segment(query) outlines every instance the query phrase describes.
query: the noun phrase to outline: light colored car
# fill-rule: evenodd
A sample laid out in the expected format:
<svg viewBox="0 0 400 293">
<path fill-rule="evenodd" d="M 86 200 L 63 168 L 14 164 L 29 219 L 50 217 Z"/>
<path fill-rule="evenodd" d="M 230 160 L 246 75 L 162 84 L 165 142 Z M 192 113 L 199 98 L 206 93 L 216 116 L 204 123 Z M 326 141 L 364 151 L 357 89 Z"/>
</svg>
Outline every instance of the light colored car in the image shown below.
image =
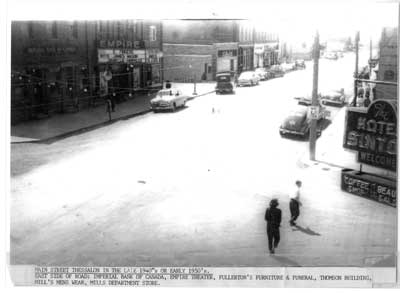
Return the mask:
<svg viewBox="0 0 400 293">
<path fill-rule="evenodd" d="M 158 92 L 155 98 L 153 98 L 150 102 L 152 110 L 155 112 L 162 110 L 170 110 L 175 111 L 177 108 L 184 107 L 189 97 L 185 95 L 184 96 L 180 90 L 171 88 L 172 89 L 165 89 L 158 91 Z"/>
<path fill-rule="evenodd" d="M 340 107 L 345 105 L 346 101 L 344 93 L 344 89 L 340 89 L 342 90 L 325 92 L 319 94 L 319 98 L 320 98 L 322 104 L 325 105 L 338 106 Z"/>
<path fill-rule="evenodd" d="M 241 73 L 238 79 L 238 86 L 244 86 L 248 85 L 249 86 L 258 85 L 260 80 L 258 75 L 256 72 L 252 71 L 249 71 Z"/>
<path fill-rule="evenodd" d="M 267 80 L 269 78 L 269 74 L 267 70 L 264 68 L 256 68 L 255 71 L 259 76 L 260 80 Z"/>
</svg>

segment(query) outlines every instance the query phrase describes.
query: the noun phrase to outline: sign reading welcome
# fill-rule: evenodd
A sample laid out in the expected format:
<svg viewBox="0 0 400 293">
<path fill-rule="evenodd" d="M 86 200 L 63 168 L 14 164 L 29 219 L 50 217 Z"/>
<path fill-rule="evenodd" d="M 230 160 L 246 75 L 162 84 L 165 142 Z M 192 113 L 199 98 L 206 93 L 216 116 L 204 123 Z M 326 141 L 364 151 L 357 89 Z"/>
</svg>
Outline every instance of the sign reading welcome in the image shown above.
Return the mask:
<svg viewBox="0 0 400 293">
<path fill-rule="evenodd" d="M 397 164 L 397 110 L 395 101 L 381 100 L 375 100 L 367 109 L 353 108 L 349 108 L 346 114 L 346 121 L 343 148 L 349 149 L 358 151 L 358 161 L 364 163 L 396 172 Z"/>
</svg>

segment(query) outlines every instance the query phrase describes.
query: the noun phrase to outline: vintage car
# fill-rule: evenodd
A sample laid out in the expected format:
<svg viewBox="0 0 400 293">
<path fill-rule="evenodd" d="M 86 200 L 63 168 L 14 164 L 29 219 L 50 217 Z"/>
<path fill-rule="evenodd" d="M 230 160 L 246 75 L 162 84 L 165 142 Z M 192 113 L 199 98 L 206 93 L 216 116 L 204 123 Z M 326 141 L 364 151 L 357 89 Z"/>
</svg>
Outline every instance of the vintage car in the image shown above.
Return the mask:
<svg viewBox="0 0 400 293">
<path fill-rule="evenodd" d="M 296 69 L 304 69 L 306 68 L 305 61 L 303 59 L 299 59 L 295 61 L 295 65 Z"/>
<path fill-rule="evenodd" d="M 344 93 L 344 89 L 342 89 L 338 91 L 334 91 L 324 92 L 320 93 L 319 96 L 320 99 L 322 104 L 325 105 L 337 106 L 341 107 L 345 105 L 346 103 L 346 101 Z"/>
<path fill-rule="evenodd" d="M 310 133 L 311 119 L 311 106 L 298 105 L 297 108 L 293 109 L 289 114 L 284 120 L 280 127 L 279 131 L 281 136 L 290 135 L 295 136 L 299 136 L 303 138 L 308 138 Z M 321 136 L 321 123 L 324 117 L 324 112 L 322 108 L 318 110 L 317 125 L 317 136 Z"/>
<path fill-rule="evenodd" d="M 216 74 L 216 80 L 217 82 L 215 90 L 216 90 L 216 94 L 228 93 L 232 93 L 232 95 L 235 91 L 234 90 L 235 84 L 234 86 L 235 74 L 234 72 L 221 72 Z"/>
<path fill-rule="evenodd" d="M 169 89 L 164 89 L 157 92 L 156 97 L 151 100 L 150 103 L 151 107 L 154 112 L 157 112 L 161 110 L 170 110 L 175 111 L 177 108 L 184 107 L 189 97 L 185 95 L 183 95 L 181 91 L 177 89 L 171 88 Z"/>
<path fill-rule="evenodd" d="M 265 80 L 269 79 L 270 75 L 268 71 L 264 68 L 256 68 L 255 71 L 259 76 L 260 80 Z"/>
<path fill-rule="evenodd" d="M 337 60 L 338 58 L 338 54 L 337 56 L 336 52 L 328 52 L 326 53 L 325 53 L 324 57 L 326 58 L 324 59 Z"/>
<path fill-rule="evenodd" d="M 258 74 L 253 71 L 247 71 L 242 73 L 241 73 L 238 79 L 238 86 L 244 86 L 248 85 L 249 86 L 258 85 L 260 80 Z"/>
<path fill-rule="evenodd" d="M 269 74 L 270 72 L 271 78 L 283 77 L 285 74 L 284 70 L 283 70 L 282 66 L 278 65 L 272 65 L 270 69 L 268 70 Z"/>
</svg>

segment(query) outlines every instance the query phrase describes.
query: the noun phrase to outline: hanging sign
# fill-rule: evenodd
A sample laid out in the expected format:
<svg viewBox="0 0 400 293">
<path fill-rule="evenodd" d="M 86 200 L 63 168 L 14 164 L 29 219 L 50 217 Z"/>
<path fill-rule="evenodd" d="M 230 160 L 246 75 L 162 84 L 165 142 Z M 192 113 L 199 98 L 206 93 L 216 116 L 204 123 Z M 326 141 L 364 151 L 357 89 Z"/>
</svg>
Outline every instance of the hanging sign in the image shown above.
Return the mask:
<svg viewBox="0 0 400 293">
<path fill-rule="evenodd" d="M 397 165 L 397 110 L 395 101 L 385 100 L 376 100 L 367 108 L 349 108 L 346 113 L 345 132 L 343 146 L 344 148 L 358 151 L 358 162 L 363 163 L 393 171 L 396 171 Z"/>
</svg>

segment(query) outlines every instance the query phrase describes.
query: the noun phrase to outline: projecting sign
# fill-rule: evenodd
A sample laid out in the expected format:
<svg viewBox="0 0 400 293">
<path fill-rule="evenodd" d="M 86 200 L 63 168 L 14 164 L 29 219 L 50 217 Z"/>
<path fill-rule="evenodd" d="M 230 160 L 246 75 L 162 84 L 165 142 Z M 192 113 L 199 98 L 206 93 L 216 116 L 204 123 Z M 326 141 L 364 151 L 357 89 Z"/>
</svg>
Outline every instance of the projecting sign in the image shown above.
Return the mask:
<svg viewBox="0 0 400 293">
<path fill-rule="evenodd" d="M 375 100 L 367 109 L 351 108 L 348 109 L 346 115 L 345 130 L 343 146 L 344 148 L 358 151 L 358 160 L 359 162 L 386 169 L 396 171 L 397 163 L 397 110 L 395 101 L 381 100 Z"/>
<path fill-rule="evenodd" d="M 346 170 L 346 169 L 342 171 L 341 185 L 341 189 L 345 191 L 356 195 L 374 200 L 391 206 L 396 207 L 397 203 L 397 194 L 396 181 L 394 181 L 367 173 L 360 174 L 359 172 L 352 170 Z"/>
</svg>

